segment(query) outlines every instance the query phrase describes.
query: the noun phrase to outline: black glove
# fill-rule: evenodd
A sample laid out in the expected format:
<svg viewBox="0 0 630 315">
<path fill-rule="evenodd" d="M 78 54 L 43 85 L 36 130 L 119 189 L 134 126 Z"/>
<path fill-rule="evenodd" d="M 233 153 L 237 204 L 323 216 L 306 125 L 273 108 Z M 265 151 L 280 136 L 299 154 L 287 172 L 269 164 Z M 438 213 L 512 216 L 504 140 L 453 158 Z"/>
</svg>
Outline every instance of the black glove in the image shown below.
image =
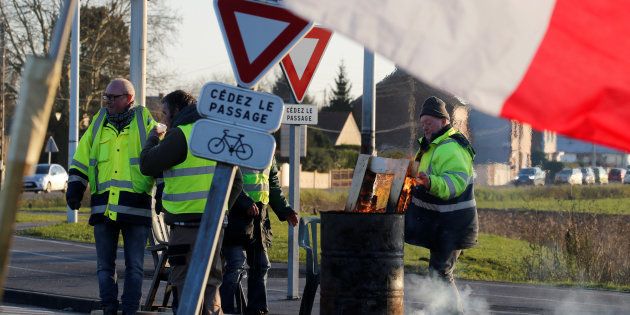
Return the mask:
<svg viewBox="0 0 630 315">
<path fill-rule="evenodd" d="M 68 207 L 73 210 L 78 210 L 81 206 L 81 201 L 76 199 L 68 199 L 67 202 Z"/>
</svg>

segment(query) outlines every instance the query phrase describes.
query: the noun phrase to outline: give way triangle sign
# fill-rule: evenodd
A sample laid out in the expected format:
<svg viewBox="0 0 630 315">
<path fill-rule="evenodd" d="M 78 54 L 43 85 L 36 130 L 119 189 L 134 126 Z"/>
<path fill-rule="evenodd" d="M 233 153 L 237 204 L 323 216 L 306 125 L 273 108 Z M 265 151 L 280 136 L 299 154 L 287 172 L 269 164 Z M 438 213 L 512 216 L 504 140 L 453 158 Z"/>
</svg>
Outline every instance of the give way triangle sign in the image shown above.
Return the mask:
<svg viewBox="0 0 630 315">
<path fill-rule="evenodd" d="M 311 23 L 276 5 L 244 0 L 215 0 L 214 5 L 227 49 L 238 85 L 245 87 L 253 87 L 268 70 L 279 62 L 289 51 L 312 27 Z"/>
<path fill-rule="evenodd" d="M 320 27 L 313 27 L 310 31 L 281 61 L 281 67 L 287 78 L 294 96 L 298 103 L 301 103 L 306 93 L 306 91 L 321 60 L 332 34 L 330 30 Z"/>
</svg>

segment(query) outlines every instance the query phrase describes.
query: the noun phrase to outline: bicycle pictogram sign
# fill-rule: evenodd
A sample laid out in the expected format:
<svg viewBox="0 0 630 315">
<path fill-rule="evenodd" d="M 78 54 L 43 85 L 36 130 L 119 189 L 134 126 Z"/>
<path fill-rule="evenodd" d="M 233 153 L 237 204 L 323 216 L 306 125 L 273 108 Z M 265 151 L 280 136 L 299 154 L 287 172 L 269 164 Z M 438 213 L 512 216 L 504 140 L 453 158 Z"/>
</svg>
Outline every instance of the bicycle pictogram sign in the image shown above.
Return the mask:
<svg viewBox="0 0 630 315">
<path fill-rule="evenodd" d="M 243 143 L 244 134 L 238 134 L 238 136 L 229 135 L 229 130 L 224 128 L 222 137 L 217 137 L 211 138 L 208 144 L 208 150 L 215 154 L 219 154 L 227 148 L 231 156 L 235 153 L 238 158 L 242 160 L 247 160 L 252 157 L 253 153 L 253 149 L 251 145 Z"/>
</svg>

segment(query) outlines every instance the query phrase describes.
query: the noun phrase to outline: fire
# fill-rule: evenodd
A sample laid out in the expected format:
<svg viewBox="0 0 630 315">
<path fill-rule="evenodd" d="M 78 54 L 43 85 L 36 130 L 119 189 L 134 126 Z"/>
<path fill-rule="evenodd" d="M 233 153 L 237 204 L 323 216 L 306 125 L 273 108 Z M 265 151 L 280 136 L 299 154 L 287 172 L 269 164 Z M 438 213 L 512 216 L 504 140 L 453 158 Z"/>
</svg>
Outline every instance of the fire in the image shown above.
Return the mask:
<svg viewBox="0 0 630 315">
<path fill-rule="evenodd" d="M 404 213 L 408 206 L 411 200 L 411 189 L 414 183 L 414 178 L 412 177 L 406 177 L 403 186 L 398 203 L 396 213 Z"/>
</svg>

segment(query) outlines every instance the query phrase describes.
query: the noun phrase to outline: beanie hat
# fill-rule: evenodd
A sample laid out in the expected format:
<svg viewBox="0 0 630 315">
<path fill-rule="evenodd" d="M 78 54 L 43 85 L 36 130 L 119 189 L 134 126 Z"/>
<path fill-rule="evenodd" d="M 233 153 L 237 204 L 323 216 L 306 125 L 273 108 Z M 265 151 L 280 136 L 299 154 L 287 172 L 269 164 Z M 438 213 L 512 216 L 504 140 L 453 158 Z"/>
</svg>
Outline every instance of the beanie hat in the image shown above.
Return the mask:
<svg viewBox="0 0 630 315">
<path fill-rule="evenodd" d="M 450 120 L 450 117 L 446 109 L 446 105 L 444 101 L 437 97 L 431 96 L 424 101 L 420 115 L 420 117 L 427 115 L 432 116 L 438 118 L 445 118 Z"/>
</svg>

